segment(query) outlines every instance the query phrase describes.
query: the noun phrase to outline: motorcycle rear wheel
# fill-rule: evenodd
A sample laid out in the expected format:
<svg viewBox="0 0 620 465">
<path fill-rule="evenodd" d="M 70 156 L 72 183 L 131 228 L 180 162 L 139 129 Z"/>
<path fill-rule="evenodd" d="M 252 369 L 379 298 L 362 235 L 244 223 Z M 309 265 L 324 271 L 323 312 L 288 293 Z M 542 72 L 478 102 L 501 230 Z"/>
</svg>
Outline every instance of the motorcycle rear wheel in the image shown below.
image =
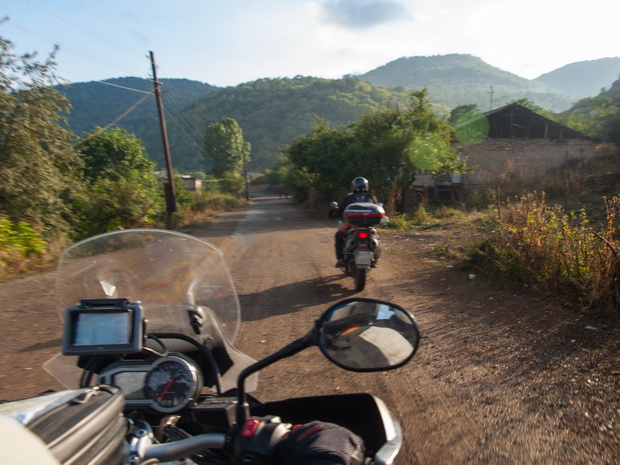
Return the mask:
<svg viewBox="0 0 620 465">
<path fill-rule="evenodd" d="M 353 275 L 355 286 L 356 291 L 360 292 L 361 291 L 365 288 L 366 280 L 366 276 L 367 270 L 365 269 L 354 268 Z"/>
</svg>

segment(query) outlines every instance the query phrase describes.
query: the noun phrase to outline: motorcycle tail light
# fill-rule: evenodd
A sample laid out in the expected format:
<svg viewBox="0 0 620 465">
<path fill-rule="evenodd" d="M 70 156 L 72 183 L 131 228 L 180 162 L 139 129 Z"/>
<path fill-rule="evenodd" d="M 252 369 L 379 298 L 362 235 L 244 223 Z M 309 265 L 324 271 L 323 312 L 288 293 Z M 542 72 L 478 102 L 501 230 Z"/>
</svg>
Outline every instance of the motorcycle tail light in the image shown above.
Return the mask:
<svg viewBox="0 0 620 465">
<path fill-rule="evenodd" d="M 367 232 L 358 232 L 358 234 L 357 234 L 360 239 L 368 239 L 370 236 L 371 235 Z"/>
</svg>

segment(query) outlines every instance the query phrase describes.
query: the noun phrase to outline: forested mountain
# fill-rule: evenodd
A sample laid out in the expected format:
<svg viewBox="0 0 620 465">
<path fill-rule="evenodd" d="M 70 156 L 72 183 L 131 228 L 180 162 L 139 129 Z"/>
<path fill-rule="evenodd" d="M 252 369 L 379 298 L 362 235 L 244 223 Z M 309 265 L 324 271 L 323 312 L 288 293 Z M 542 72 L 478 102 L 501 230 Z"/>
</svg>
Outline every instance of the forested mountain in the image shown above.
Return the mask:
<svg viewBox="0 0 620 465">
<path fill-rule="evenodd" d="M 397 100 L 402 101 L 407 97 L 405 93 L 392 92 L 354 78 L 332 80 L 310 77 L 296 77 L 279 79 L 261 79 L 234 87 L 222 88 L 199 99 L 184 111 L 172 118 L 168 125 L 168 130 L 174 165 L 185 170 L 204 170 L 201 152 L 205 130 L 208 125 L 225 117 L 235 118 L 242 129 L 244 138 L 252 144 L 250 169 L 261 170 L 271 167 L 278 157 L 281 150 L 295 138 L 310 133 L 317 116 L 334 126 L 341 126 L 357 120 L 362 113 Z M 159 163 L 161 155 L 156 146 L 147 143 L 147 149 Z"/>
<path fill-rule="evenodd" d="M 65 94 L 74 108 L 68 116 L 69 123 L 74 132 L 79 135 L 86 131 L 90 131 L 96 126 L 103 127 L 113 122 L 149 93 L 153 91 L 153 84 L 151 80 L 133 77 L 122 77 L 99 82 L 74 83 L 66 87 L 58 87 L 58 90 Z M 171 116 L 186 107 L 200 97 L 214 91 L 216 87 L 201 82 L 184 79 L 160 79 L 162 98 L 166 100 L 166 115 Z M 150 96 L 120 120 L 115 126 L 120 126 L 142 138 L 155 127 L 159 127 L 157 109 L 154 96 Z"/>
<path fill-rule="evenodd" d="M 475 104 L 483 111 L 501 106 L 510 101 L 527 98 L 539 105 L 557 112 L 566 110 L 577 100 L 568 87 L 579 79 L 597 95 L 600 87 L 610 86 L 620 72 L 617 68 L 618 58 L 596 60 L 586 66 L 588 72 L 577 62 L 531 81 L 494 67 L 471 55 L 453 54 L 440 56 L 401 58 L 360 76 L 333 80 L 313 77 L 300 77 L 280 79 L 261 79 L 232 87 L 218 88 L 204 83 L 182 79 L 162 79 L 162 91 L 173 165 L 180 171 L 205 170 L 202 153 L 205 132 L 208 125 L 228 116 L 237 120 L 252 148 L 250 169 L 261 170 L 271 167 L 281 150 L 294 139 L 310 132 L 317 115 L 336 126 L 356 121 L 361 113 L 389 102 L 405 100 L 407 91 L 426 87 L 440 114 L 447 114 L 454 107 L 463 104 Z M 163 167 L 163 154 L 156 105 L 152 95 L 132 109 L 153 88 L 151 80 L 127 77 L 100 82 L 76 83 L 63 90 L 74 106 L 68 121 L 78 135 L 97 126 L 106 126 L 131 109 L 115 126 L 123 127 L 143 140 L 151 158 Z M 613 71 L 615 76 L 602 86 L 598 77 Z M 582 77 L 571 79 L 571 69 Z M 567 87 L 557 87 L 564 81 Z M 559 90 L 569 93 L 560 96 Z"/>
<path fill-rule="evenodd" d="M 495 108 L 515 99 L 527 98 L 548 109 L 558 111 L 567 109 L 574 99 L 566 95 L 554 94 L 550 88 L 543 83 L 526 79 L 492 66 L 475 56 L 464 54 L 449 54 L 447 55 L 404 57 L 393 61 L 359 76 L 359 78 L 377 85 L 393 88 L 418 89 L 426 87 L 432 99 L 453 108 L 465 104 L 476 104 L 482 110 L 487 111 L 491 105 Z"/>
<path fill-rule="evenodd" d="M 572 63 L 538 77 L 534 80 L 550 87 L 553 91 L 566 95 L 580 97 L 590 97 L 595 96 L 604 88 L 609 88 L 611 84 L 619 78 L 620 74 L 620 57 L 613 57 Z"/>
<path fill-rule="evenodd" d="M 347 124 L 358 119 L 361 113 L 396 100 L 404 100 L 405 94 L 377 87 L 354 78 L 332 80 L 309 77 L 298 77 L 290 79 L 261 79 L 234 87 L 218 88 L 203 83 L 181 79 L 162 79 L 162 94 L 173 166 L 180 171 L 205 171 L 202 150 L 207 125 L 230 116 L 240 124 L 245 137 L 252 145 L 250 169 L 259 170 L 271 167 L 278 157 L 280 150 L 295 138 L 310 132 L 317 116 L 336 126 Z M 160 128 L 154 96 L 150 96 L 133 108 L 153 87 L 151 80 L 129 77 L 98 82 L 76 83 L 62 90 L 71 101 L 73 108 L 68 118 L 70 126 L 79 135 L 98 126 L 107 126 L 130 109 L 126 115 L 112 126 L 125 128 L 143 141 L 151 158 L 164 167 Z"/>
</svg>

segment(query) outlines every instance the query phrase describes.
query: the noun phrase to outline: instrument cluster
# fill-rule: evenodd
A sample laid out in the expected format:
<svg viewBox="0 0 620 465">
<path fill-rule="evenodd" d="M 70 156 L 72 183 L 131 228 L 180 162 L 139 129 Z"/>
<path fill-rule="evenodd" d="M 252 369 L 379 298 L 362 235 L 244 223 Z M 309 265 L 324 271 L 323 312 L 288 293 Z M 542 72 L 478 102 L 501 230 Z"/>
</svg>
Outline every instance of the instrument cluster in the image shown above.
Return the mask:
<svg viewBox="0 0 620 465">
<path fill-rule="evenodd" d="M 182 410 L 194 402 L 200 393 L 202 386 L 202 376 L 198 367 L 191 359 L 177 354 L 173 354 L 157 359 L 151 363 L 143 361 L 131 361 L 117 362 L 109 366 L 99 374 L 98 383 L 119 386 L 124 391 L 126 408 L 150 408 L 161 413 L 174 413 Z"/>
</svg>

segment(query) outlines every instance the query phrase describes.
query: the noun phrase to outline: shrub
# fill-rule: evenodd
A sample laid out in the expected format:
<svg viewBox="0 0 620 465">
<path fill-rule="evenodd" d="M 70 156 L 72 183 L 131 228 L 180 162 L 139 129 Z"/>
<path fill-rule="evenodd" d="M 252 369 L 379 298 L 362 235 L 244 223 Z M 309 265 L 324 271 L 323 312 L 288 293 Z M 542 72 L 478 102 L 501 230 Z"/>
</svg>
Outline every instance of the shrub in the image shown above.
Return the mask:
<svg viewBox="0 0 620 465">
<path fill-rule="evenodd" d="M 46 243 L 36 231 L 28 223 L 21 221 L 14 223 L 6 216 L 0 216 L 0 277 L 4 277 L 23 272 L 33 265 L 39 264 L 44 262 L 46 257 Z"/>
<path fill-rule="evenodd" d="M 560 206 L 547 204 L 544 194 L 528 194 L 512 201 L 506 201 L 488 224 L 487 259 L 485 263 L 505 274 L 547 291 L 574 297 L 584 306 L 605 310 L 618 309 L 620 304 L 620 265 L 617 252 L 618 244 L 615 236 L 620 208 L 620 200 L 617 196 L 610 200 L 605 199 L 607 219 L 598 232 L 592 227 L 585 211 L 567 212 Z"/>
</svg>

